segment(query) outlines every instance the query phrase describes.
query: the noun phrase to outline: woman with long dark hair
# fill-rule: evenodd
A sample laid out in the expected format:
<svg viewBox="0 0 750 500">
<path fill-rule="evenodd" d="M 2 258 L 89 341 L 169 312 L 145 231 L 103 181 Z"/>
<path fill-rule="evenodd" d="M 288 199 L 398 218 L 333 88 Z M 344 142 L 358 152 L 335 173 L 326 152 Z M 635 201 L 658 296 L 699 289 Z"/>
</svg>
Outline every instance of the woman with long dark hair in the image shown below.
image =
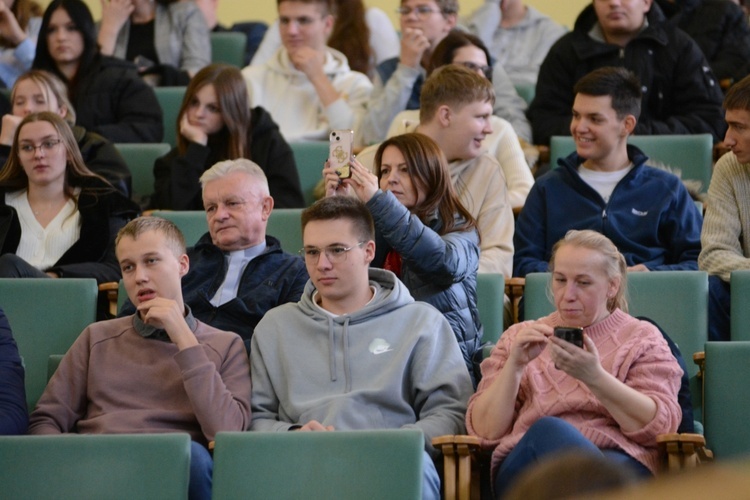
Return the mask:
<svg viewBox="0 0 750 500">
<path fill-rule="evenodd" d="M 52 0 L 44 14 L 33 67 L 49 71 L 59 77 L 68 87 L 68 95 L 77 112 L 78 124 L 115 142 L 160 142 L 163 137 L 162 115 L 160 106 L 153 91 L 138 75 L 133 63 L 100 54 L 92 15 L 85 3 L 80 0 Z"/>
<path fill-rule="evenodd" d="M 163 157 L 156 160 L 154 167 L 155 193 L 150 204 L 153 208 L 183 210 L 203 210 L 199 177 L 217 162 L 230 159 L 247 158 L 258 164 L 266 175 L 275 206 L 281 208 L 298 208 L 304 206 L 297 169 L 292 152 L 269 113 L 260 107 L 250 108 L 246 83 L 238 68 L 224 64 L 213 64 L 199 71 L 188 85 L 178 116 L 178 146 Z"/>
</svg>

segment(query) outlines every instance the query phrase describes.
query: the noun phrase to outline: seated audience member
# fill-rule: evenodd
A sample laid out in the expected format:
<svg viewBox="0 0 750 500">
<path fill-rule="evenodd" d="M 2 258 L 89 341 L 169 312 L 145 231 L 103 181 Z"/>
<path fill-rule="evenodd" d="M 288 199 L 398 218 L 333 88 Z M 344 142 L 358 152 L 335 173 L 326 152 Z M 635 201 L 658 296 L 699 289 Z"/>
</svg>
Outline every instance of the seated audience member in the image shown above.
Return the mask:
<svg viewBox="0 0 750 500">
<path fill-rule="evenodd" d="M 188 253 L 192 267 L 182 281 L 184 300 L 198 319 L 217 328 L 236 332 L 242 337 L 248 350 L 255 326 L 269 309 L 288 302 L 296 302 L 301 296 L 308 278 L 303 261 L 298 255 L 291 255 L 283 251 L 278 240 L 265 232 L 267 222 L 274 205 L 265 175 L 259 166 L 247 159 L 221 161 L 202 174 L 200 181 L 209 230 Z M 133 313 L 133 304 L 126 303 L 119 315 Z"/>
<path fill-rule="evenodd" d="M 594 0 L 578 17 L 573 31 L 565 35 L 552 46 L 540 69 L 535 97 L 528 110 L 535 144 L 548 144 L 552 135 L 568 135 L 570 114 L 575 95 L 573 88 L 578 80 L 595 69 L 607 66 L 620 66 L 631 70 L 638 78 L 643 92 L 641 117 L 634 132 L 640 135 L 712 133 L 715 142 L 720 141 L 724 131 L 721 110 L 722 93 L 719 84 L 699 47 L 690 37 L 667 21 L 658 5 L 653 5 L 651 0 L 643 0 L 620 3 L 607 0 Z"/>
<path fill-rule="evenodd" d="M 427 68 L 433 49 L 456 25 L 459 6 L 457 0 L 401 0 L 399 11 L 400 17 L 401 39 L 400 55 L 383 62 L 377 66 L 374 81 L 374 87 L 361 128 L 362 141 L 366 145 L 382 141 L 390 124 L 398 113 L 406 109 L 419 109 L 421 89 L 427 74 Z"/>
<path fill-rule="evenodd" d="M 472 35 L 454 29 L 436 47 L 429 65 L 429 74 L 439 67 L 452 63 L 464 66 L 487 78 L 491 75 L 495 92 L 494 114 L 490 117 L 492 131 L 482 142 L 483 146 L 491 156 L 495 157 L 503 171 L 508 191 L 508 198 L 512 208 L 521 208 L 534 181 L 519 140 L 518 129 L 525 130 L 530 139 L 530 126 L 524 115 L 525 103 L 517 94 L 511 85 L 498 85 L 496 77 L 503 75 L 502 68 L 496 67 L 494 71 L 489 64 L 489 54 L 480 40 Z M 387 134 L 389 137 L 415 130 L 419 124 L 419 110 L 405 110 L 396 116 Z M 512 112 L 513 105 L 508 105 L 508 101 L 516 103 L 518 113 Z M 498 99 L 507 103 L 498 106 Z M 498 90 L 502 92 L 498 98 Z"/>
<path fill-rule="evenodd" d="M 327 42 L 328 47 L 336 49 L 345 55 L 351 69 L 373 77 L 375 67 L 384 61 L 398 56 L 400 46 L 399 37 L 388 15 L 378 7 L 366 7 L 362 0 L 333 0 L 334 12 L 334 24 Z M 269 28 L 252 60 L 253 65 L 263 64 L 269 60 L 282 44 L 280 35 L 278 19 Z"/>
<path fill-rule="evenodd" d="M 57 113 L 41 112 L 27 115 L 18 126 L 8 160 L 0 173 L 0 192 L 3 198 L 0 207 L 0 277 L 95 278 L 99 283 L 120 280 L 120 271 L 114 253 L 114 241 L 117 230 L 138 214 L 138 207 L 103 179 L 86 168 L 70 127 Z"/>
<path fill-rule="evenodd" d="M 197 210 L 203 208 L 199 178 L 206 170 L 219 161 L 230 159 L 247 158 L 260 166 L 266 174 L 275 205 L 281 208 L 300 208 L 305 206 L 293 153 L 268 112 L 259 106 L 250 109 L 245 82 L 238 68 L 223 64 L 213 64 L 199 71 L 192 79 L 186 90 L 180 110 L 177 128 L 178 146 L 163 157 L 156 160 L 154 167 L 155 189 L 151 202 L 153 208 L 181 210 Z"/>
<path fill-rule="evenodd" d="M 746 15 L 740 7 L 731 0 L 655 0 L 672 23 L 688 34 L 700 47 L 718 80 L 728 83 L 742 79 L 750 70 L 750 29 Z"/>
<path fill-rule="evenodd" d="M 698 260 L 699 269 L 709 272 L 709 340 L 730 340 L 730 294 L 729 279 L 732 271 L 750 269 L 750 77 L 746 77 L 730 88 L 724 101 L 725 117 L 728 127 L 723 143 L 732 150 L 724 155 L 716 163 L 709 187 L 705 218 L 701 235 L 702 249 Z"/>
<path fill-rule="evenodd" d="M 30 69 L 35 56 L 37 39 L 41 25 L 42 8 L 38 3 L 32 0 L 6 0 L 0 3 L 0 82 L 4 87 L 9 88 L 13 86 L 17 77 Z"/>
<path fill-rule="evenodd" d="M 348 195 L 323 198 L 304 211 L 302 218 L 305 262 L 311 278 L 300 301 L 272 309 L 260 322 L 253 337 L 251 354 L 253 431 L 321 431 L 414 428 L 423 430 L 426 450 L 423 465 L 423 498 L 440 499 L 440 480 L 429 454 L 437 455 L 430 441 L 438 435 L 462 433 L 466 402 L 472 390 L 468 372 L 447 320 L 431 306 L 414 300 L 405 287 L 391 272 L 369 267 L 375 255 L 373 219 L 364 204 Z"/>
<path fill-rule="evenodd" d="M 404 131 L 424 134 L 438 144 L 448 161 L 451 180 L 461 203 L 477 222 L 478 231 L 481 236 L 479 272 L 496 272 L 510 278 L 512 269 L 514 221 L 503 172 L 495 159 L 485 152 L 483 142 L 492 132 L 491 120 L 494 95 L 491 81 L 464 67 L 452 64 L 436 69 L 427 80 L 422 90 L 419 125 Z M 371 146 L 362 151 L 356 158 L 362 165 L 374 172 L 374 156 L 378 146 Z"/>
<path fill-rule="evenodd" d="M 371 266 L 390 270 L 403 282 L 415 300 L 425 301 L 436 307 L 448 320 L 461 349 L 469 373 L 473 374 L 473 358 L 481 343 L 482 326 L 475 312 L 477 308 L 476 280 L 479 258 L 479 236 L 474 218 L 462 205 L 452 185 L 445 156 L 435 142 L 425 135 L 410 133 L 389 138 L 379 146 L 375 158 L 375 174 L 371 172 L 354 159 L 350 165 L 352 177 L 341 181 L 332 167 L 324 169 L 328 195 L 352 194 L 365 203 L 374 220 L 376 231 L 376 251 Z"/>
<path fill-rule="evenodd" d="M 24 380 L 24 369 L 17 345 L 13 338 L 11 327 L 3 310 L 0 307 L 0 435 L 19 435 L 26 434 L 28 426 L 28 416 Z"/>
<path fill-rule="evenodd" d="M 486 0 L 466 21 L 467 27 L 471 32 L 480 37 L 489 48 L 496 65 L 503 67 L 514 85 L 536 85 L 540 66 L 552 45 L 565 33 L 566 29 L 547 16 L 520 0 Z"/>
<path fill-rule="evenodd" d="M 575 141 L 576 151 L 560 162 L 560 166 L 537 179 L 516 222 L 515 234 L 514 276 L 524 276 L 530 272 L 546 271 L 554 244 L 571 229 L 592 229 L 600 232 L 612 240 L 625 257 L 629 271 L 695 270 L 700 249 L 701 215 L 680 179 L 671 173 L 647 166 L 647 157 L 636 147 L 627 144 L 627 139 L 636 127 L 641 105 L 641 87 L 635 75 L 623 68 L 605 67 L 593 71 L 581 79 L 574 88 L 573 116 L 568 128 Z"/>
<path fill-rule="evenodd" d="M 117 255 L 128 297 L 137 307 L 136 313 L 130 316 L 94 323 L 84 330 L 69 350 L 49 382 L 30 418 L 30 434 L 58 434 L 63 433 L 100 434 L 185 432 L 192 438 L 189 492 L 190 499 L 210 499 L 213 461 L 206 447 L 220 431 L 243 431 L 248 429 L 251 421 L 250 400 L 251 384 L 247 357 L 240 338 L 234 333 L 218 330 L 197 320 L 183 301 L 180 280 L 190 267 L 183 236 L 172 222 L 156 217 L 141 217 L 128 223 L 117 235 Z"/>
<path fill-rule="evenodd" d="M 467 408 L 466 423 L 469 433 L 482 438 L 484 447 L 493 448 L 492 473 L 496 493 L 502 496 L 520 474 L 545 456 L 576 449 L 601 454 L 642 475 L 652 474 L 657 468 L 656 435 L 675 432 L 681 419 L 677 397 L 682 371 L 661 333 L 654 325 L 628 315 L 626 296 L 627 265 L 623 256 L 609 239 L 597 232 L 572 230 L 555 246 L 549 265 L 552 272 L 551 289 L 556 311 L 543 318 L 514 325 L 504 332 L 491 354 L 481 365 L 482 379 Z M 554 328 L 560 326 L 583 328 L 583 347 L 553 336 Z"/>
<path fill-rule="evenodd" d="M 373 86 L 366 75 L 351 70 L 345 56 L 340 52 L 325 45 L 333 27 L 332 0 L 277 0 L 282 45 L 265 64 L 248 66 L 241 71 L 248 85 L 251 105 L 261 105 L 273 112 L 273 117 L 287 141 L 312 140 L 327 140 L 330 131 L 336 129 L 351 129 L 358 131 Z"/>
<path fill-rule="evenodd" d="M 186 85 L 199 70 L 211 63 L 211 46 L 208 27 L 201 11 L 193 1 L 166 0 L 102 0 L 102 17 L 99 27 L 97 40 L 102 54 L 134 62 L 139 72 L 150 82 L 159 85 Z"/>
<path fill-rule="evenodd" d="M 52 72 L 68 85 L 68 95 L 76 110 L 78 124 L 116 143 L 137 142 L 161 142 L 163 135 L 162 112 L 153 90 L 138 75 L 133 63 L 100 54 L 97 42 L 95 25 L 90 11 L 82 0 L 53 0 L 44 12 L 36 56 L 32 67 Z"/>
<path fill-rule="evenodd" d="M 18 78 L 11 92 L 12 108 L 8 114 L 3 115 L 0 131 L 0 164 L 4 164 L 8 159 L 17 127 L 23 118 L 29 114 L 42 111 L 50 111 L 59 115 L 70 125 L 84 162 L 88 169 L 101 176 L 128 198 L 131 194 L 131 174 L 124 159 L 112 142 L 98 134 L 88 131 L 83 127 L 76 125 L 76 113 L 67 96 L 65 85 L 54 74 L 41 70 L 31 70 Z"/>
</svg>

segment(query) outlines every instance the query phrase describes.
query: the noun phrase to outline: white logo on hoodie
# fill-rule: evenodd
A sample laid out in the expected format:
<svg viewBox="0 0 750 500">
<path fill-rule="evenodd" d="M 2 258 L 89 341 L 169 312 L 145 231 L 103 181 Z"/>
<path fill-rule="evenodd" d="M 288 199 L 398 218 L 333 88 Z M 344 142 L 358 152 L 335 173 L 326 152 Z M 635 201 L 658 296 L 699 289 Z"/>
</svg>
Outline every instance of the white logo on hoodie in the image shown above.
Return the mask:
<svg viewBox="0 0 750 500">
<path fill-rule="evenodd" d="M 382 354 L 393 350 L 390 345 L 385 340 L 380 338 L 375 338 L 370 344 L 368 349 L 372 353 L 376 355 Z"/>
</svg>

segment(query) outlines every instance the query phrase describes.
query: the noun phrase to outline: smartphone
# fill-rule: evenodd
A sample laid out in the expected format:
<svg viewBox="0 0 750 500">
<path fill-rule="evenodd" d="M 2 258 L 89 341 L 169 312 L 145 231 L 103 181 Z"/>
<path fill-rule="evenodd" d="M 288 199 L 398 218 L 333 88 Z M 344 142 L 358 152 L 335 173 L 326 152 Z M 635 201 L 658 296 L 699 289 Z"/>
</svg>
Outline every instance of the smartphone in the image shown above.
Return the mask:
<svg viewBox="0 0 750 500">
<path fill-rule="evenodd" d="M 583 348 L 583 328 L 579 327 L 554 327 L 554 336 L 560 338 L 579 347 L 579 348 Z"/>
<path fill-rule="evenodd" d="M 340 178 L 351 178 L 351 172 L 349 162 L 352 156 L 353 140 L 354 131 L 350 130 L 333 130 L 329 136 L 329 165 L 335 169 Z"/>
</svg>

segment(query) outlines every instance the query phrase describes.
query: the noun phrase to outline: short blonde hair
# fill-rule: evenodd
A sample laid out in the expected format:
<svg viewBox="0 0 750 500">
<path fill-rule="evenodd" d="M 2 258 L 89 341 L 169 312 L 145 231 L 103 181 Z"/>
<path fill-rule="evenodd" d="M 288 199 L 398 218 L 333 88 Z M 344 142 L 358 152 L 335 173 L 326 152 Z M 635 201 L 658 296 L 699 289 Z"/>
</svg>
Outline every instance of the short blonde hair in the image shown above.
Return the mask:
<svg viewBox="0 0 750 500">
<path fill-rule="evenodd" d="M 422 88 L 420 98 L 420 123 L 424 124 L 431 121 L 435 116 L 440 106 L 446 105 L 456 111 L 469 104 L 476 102 L 488 102 L 494 105 L 495 97 L 493 85 L 487 78 L 481 76 L 465 67 L 455 64 L 448 64 L 434 70 L 426 80 Z"/>
<path fill-rule="evenodd" d="M 609 280 L 619 279 L 620 284 L 615 296 L 607 300 L 607 308 L 610 313 L 618 308 L 625 312 L 629 311 L 626 294 L 627 288 L 627 264 L 624 257 L 610 239 L 598 232 L 591 230 L 569 230 L 565 236 L 554 245 L 549 265 L 550 272 L 554 272 L 554 264 L 557 251 L 565 245 L 580 247 L 596 251 L 602 255 L 603 271 Z"/>
</svg>

